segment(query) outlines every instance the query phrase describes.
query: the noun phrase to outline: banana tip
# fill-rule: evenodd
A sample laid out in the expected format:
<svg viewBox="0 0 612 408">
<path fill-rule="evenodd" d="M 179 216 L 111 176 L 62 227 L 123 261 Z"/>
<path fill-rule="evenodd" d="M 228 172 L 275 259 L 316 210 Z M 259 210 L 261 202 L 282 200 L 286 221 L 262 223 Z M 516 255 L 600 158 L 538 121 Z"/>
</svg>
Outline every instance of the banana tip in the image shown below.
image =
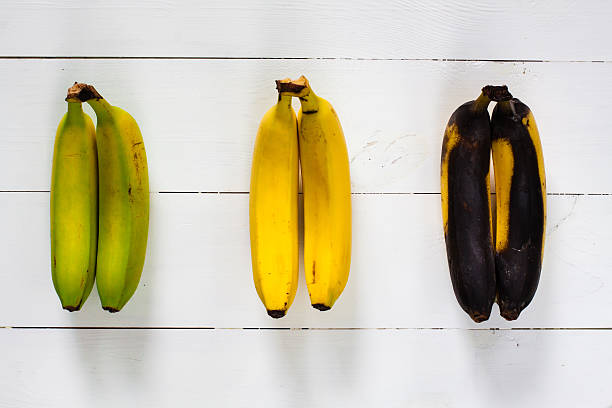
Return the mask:
<svg viewBox="0 0 612 408">
<path fill-rule="evenodd" d="M 111 313 L 116 313 L 120 311 L 121 310 L 113 307 L 105 306 L 103 306 L 103 309 Z"/>
<path fill-rule="evenodd" d="M 318 304 L 312 304 L 312 307 L 320 311 L 326 311 L 331 309 L 331 306 L 326 305 L 321 303 L 316 303 Z"/>
<path fill-rule="evenodd" d="M 489 317 L 489 315 L 478 312 L 473 312 L 469 314 L 471 315 L 470 316 L 474 322 L 479 323 L 486 321 Z"/>
<path fill-rule="evenodd" d="M 520 311 L 517 309 L 505 309 L 500 312 L 500 313 L 503 318 L 509 321 L 513 321 L 517 319 L 520 315 Z"/>
<path fill-rule="evenodd" d="M 80 306 L 63 306 L 63 309 L 68 311 L 71 312 L 79 311 L 80 310 Z"/>
<path fill-rule="evenodd" d="M 286 313 L 286 311 L 282 310 L 267 310 L 268 315 L 273 318 L 276 319 L 278 319 L 284 317 Z"/>
</svg>

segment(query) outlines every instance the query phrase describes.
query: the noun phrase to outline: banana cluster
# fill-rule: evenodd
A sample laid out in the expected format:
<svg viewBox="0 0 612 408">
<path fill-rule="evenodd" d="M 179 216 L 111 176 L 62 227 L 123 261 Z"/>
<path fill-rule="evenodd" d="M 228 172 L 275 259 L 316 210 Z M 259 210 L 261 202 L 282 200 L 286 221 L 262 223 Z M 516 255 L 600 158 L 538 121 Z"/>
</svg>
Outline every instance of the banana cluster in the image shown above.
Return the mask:
<svg viewBox="0 0 612 408">
<path fill-rule="evenodd" d="M 443 223 L 449 268 L 454 291 L 459 304 L 476 323 L 489 319 L 493 302 L 497 301 L 502 317 L 514 321 L 533 298 L 539 281 L 544 246 L 546 211 L 545 175 L 542 150 L 537 127 L 533 115 L 528 107 L 509 93 L 507 87 L 485 86 L 478 98 L 462 105 L 453 113 L 445 129 L 441 160 L 441 190 Z M 491 209 L 489 171 L 492 150 L 496 192 L 496 221 L 494 225 Z M 498 102 L 490 119 L 487 108 L 491 101 Z"/>
<path fill-rule="evenodd" d="M 108 103 L 91 85 L 76 83 L 67 92 L 68 111 L 58 126 L 54 148 L 51 188 L 51 267 L 54 286 L 64 309 L 71 311 L 79 310 L 90 293 L 95 279 L 102 307 L 109 312 L 119 312 L 136 291 L 143 268 L 147 242 L 149 215 L 149 193 L 147 160 L 142 136 L 136 121 L 125 111 Z M 97 123 L 95 130 L 91 118 L 83 112 L 82 102 L 88 102 L 96 113 Z"/>
<path fill-rule="evenodd" d="M 351 198 L 348 154 L 343 132 L 337 115 L 330 103 L 313 92 L 306 78 L 302 76 L 294 82 L 289 79 L 277 81 L 278 101 L 264 116 L 258 129 L 253 156 L 249 207 L 251 250 L 254 283 L 258 294 L 271 317 L 279 318 L 285 315 L 295 297 L 299 272 L 298 223 L 298 197 L 299 175 L 301 174 L 304 208 L 304 260 L 306 280 L 312 306 L 320 311 L 329 310 L 341 294 L 348 280 L 351 251 Z M 302 106 L 297 117 L 291 105 L 292 97 L 298 97 Z"/>
</svg>

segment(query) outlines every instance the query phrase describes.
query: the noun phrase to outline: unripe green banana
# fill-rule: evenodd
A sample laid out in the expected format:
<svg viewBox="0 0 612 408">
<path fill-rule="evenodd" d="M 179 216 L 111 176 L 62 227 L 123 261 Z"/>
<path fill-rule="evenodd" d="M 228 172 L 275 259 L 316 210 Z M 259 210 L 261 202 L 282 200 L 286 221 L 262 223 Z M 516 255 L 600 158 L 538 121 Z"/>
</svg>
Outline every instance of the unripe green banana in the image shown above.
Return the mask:
<svg viewBox="0 0 612 408">
<path fill-rule="evenodd" d="M 98 175 L 95 130 L 91 118 L 83 112 L 81 101 L 68 98 L 68 111 L 64 116 L 57 129 L 54 147 L 50 200 L 51 269 L 54 286 L 64 309 L 71 311 L 79 310 L 90 293 L 95 279 L 98 214 Z"/>
<path fill-rule="evenodd" d="M 99 234 L 97 264 L 97 286 L 103 309 L 112 312 L 119 312 L 134 293 L 138 285 L 144 264 L 147 242 L 149 215 L 149 190 L 147 162 L 143 140 L 137 123 L 127 112 L 108 103 L 91 85 L 75 84 L 71 89 L 71 93 L 76 98 L 91 105 L 97 115 L 97 142 L 99 169 Z"/>
</svg>

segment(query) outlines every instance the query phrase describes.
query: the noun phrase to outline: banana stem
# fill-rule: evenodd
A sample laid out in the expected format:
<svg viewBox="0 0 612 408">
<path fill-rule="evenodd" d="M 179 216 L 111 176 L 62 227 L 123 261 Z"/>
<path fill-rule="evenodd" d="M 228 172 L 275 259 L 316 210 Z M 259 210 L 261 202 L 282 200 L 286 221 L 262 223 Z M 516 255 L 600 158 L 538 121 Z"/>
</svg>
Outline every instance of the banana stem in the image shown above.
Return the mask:
<svg viewBox="0 0 612 408">
<path fill-rule="evenodd" d="M 519 100 L 514 98 L 507 101 L 503 101 L 498 103 L 497 108 L 501 112 L 508 116 L 512 117 L 512 119 L 516 122 L 520 121 L 521 119 L 520 115 L 516 112 L 516 110 L 515 105 L 518 101 Z"/>
<path fill-rule="evenodd" d="M 509 91 L 506 85 L 497 86 L 488 85 L 482 88 L 482 93 L 488 96 L 490 100 L 497 102 L 507 101 L 512 99 L 512 95 Z"/>
<path fill-rule="evenodd" d="M 299 80 L 302 78 L 292 82 L 290 78 L 286 78 L 281 80 L 276 80 L 276 88 L 281 95 L 286 93 L 292 96 L 298 96 L 307 88 L 307 84 Z"/>
<path fill-rule="evenodd" d="M 278 102 L 279 104 L 281 103 L 286 105 L 290 107 L 292 104 L 292 96 L 285 93 L 279 92 L 278 98 Z"/>
<path fill-rule="evenodd" d="M 98 118 L 111 115 L 111 111 L 112 107 L 104 98 L 98 99 L 93 98 L 86 101 L 92 108 L 96 114 Z"/>
<path fill-rule="evenodd" d="M 314 113 L 318 112 L 319 108 L 319 101 L 317 96 L 311 89 L 308 94 L 299 98 L 302 108 L 302 113 L 307 114 Z"/>
<path fill-rule="evenodd" d="M 302 106 L 302 113 L 313 113 L 318 111 L 318 99 L 316 95 L 310 87 L 307 79 L 302 75 L 301 77 L 293 81 L 288 78 L 281 80 L 277 80 L 276 83 L 279 94 L 286 94 L 292 96 L 298 97 Z"/>
<path fill-rule="evenodd" d="M 68 101 L 68 106 L 67 110 L 69 114 L 78 114 L 82 112 L 83 112 L 82 104 L 80 101 L 76 102 L 72 101 Z"/>
<path fill-rule="evenodd" d="M 477 98 L 473 106 L 475 111 L 483 111 L 487 109 L 489 104 L 491 101 L 500 102 L 508 101 L 513 98 L 506 85 L 498 86 L 488 85 L 484 87 L 483 86 L 481 95 Z"/>
<path fill-rule="evenodd" d="M 480 95 L 474 102 L 473 106 L 473 110 L 476 112 L 482 112 L 486 110 L 491 101 L 491 99 L 484 92 L 480 94 Z"/>
<path fill-rule="evenodd" d="M 97 92 L 95 88 L 91 85 L 75 82 L 73 86 L 69 88 L 67 94 L 66 101 L 73 102 L 86 102 L 92 99 L 103 99 L 101 95 Z"/>
<path fill-rule="evenodd" d="M 75 82 L 73 86 L 68 89 L 66 101 L 71 102 L 87 102 L 92 107 L 95 112 L 97 117 L 106 116 L 110 115 L 112 106 L 102 97 L 92 85 Z"/>
</svg>

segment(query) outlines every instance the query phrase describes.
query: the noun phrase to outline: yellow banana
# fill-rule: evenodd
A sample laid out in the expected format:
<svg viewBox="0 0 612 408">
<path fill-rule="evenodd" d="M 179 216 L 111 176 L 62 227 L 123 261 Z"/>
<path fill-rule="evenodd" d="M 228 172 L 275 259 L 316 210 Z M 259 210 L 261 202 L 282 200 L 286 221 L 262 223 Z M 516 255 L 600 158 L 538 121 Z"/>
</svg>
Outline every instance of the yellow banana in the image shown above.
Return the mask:
<svg viewBox="0 0 612 408">
<path fill-rule="evenodd" d="M 99 167 L 99 234 L 97 264 L 97 286 L 103 309 L 112 312 L 118 312 L 129 300 L 137 288 L 144 264 L 147 242 L 149 215 L 149 188 L 147 163 L 144 145 L 140 130 L 135 120 L 125 111 L 108 103 L 91 85 L 75 84 L 70 91 L 74 98 L 89 103 L 96 113 L 97 121 L 97 144 Z"/>
<path fill-rule="evenodd" d="M 294 95 L 299 97 L 301 106 L 298 116 L 299 142 L 304 206 L 304 253 L 305 273 L 312 306 L 320 311 L 329 310 L 341 294 L 348 280 L 351 255 L 351 195 L 348 153 L 344 136 L 338 117 L 330 103 L 313 92 L 306 78 L 302 76 L 291 84 L 295 87 Z"/>
<path fill-rule="evenodd" d="M 253 157 L 249 204 L 251 251 L 254 283 L 259 296 L 271 317 L 280 318 L 284 316 L 291 305 L 296 293 L 299 267 L 298 227 L 298 141 L 296 116 L 291 106 L 292 97 L 283 91 L 290 81 L 276 81 L 279 92 L 278 103 L 266 112 L 260 124 L 256 139 Z"/>
<path fill-rule="evenodd" d="M 71 311 L 79 310 L 91 292 L 95 276 L 98 217 L 97 199 L 98 195 L 98 176 L 95 129 L 91 118 L 83 112 L 81 101 L 67 98 L 68 104 L 68 111 L 64 116 L 57 129 L 54 147 L 50 201 L 51 266 L 54 286 L 64 309 Z"/>
</svg>

